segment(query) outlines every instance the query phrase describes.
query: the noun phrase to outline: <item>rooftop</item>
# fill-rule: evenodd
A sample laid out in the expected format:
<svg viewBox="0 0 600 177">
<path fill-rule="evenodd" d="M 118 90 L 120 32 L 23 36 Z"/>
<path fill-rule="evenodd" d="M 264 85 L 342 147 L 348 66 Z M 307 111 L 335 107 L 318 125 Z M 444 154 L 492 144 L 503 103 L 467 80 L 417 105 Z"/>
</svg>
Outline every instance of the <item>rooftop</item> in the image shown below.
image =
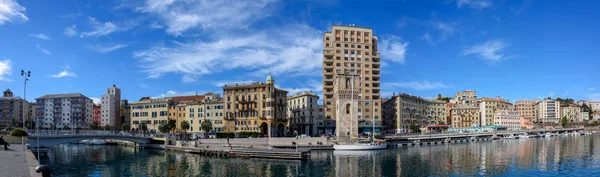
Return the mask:
<svg viewBox="0 0 600 177">
<path fill-rule="evenodd" d="M 35 99 L 48 99 L 65 98 L 70 98 L 79 97 L 83 97 L 88 98 L 80 93 L 68 93 L 66 94 L 51 94 L 45 95 L 41 97 Z"/>
</svg>

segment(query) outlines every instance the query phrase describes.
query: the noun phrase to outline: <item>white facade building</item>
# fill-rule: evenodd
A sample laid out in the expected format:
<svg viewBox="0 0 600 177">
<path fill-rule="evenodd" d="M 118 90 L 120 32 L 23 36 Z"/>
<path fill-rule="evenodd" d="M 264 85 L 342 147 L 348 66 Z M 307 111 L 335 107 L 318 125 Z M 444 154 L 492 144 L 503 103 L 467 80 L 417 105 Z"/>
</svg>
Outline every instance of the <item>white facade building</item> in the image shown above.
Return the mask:
<svg viewBox="0 0 600 177">
<path fill-rule="evenodd" d="M 71 93 L 69 94 L 57 94 L 45 95 L 39 98 L 36 98 L 36 118 L 41 121 L 40 127 L 44 128 L 63 129 L 70 129 L 79 127 L 82 128 L 88 128 L 89 124 L 93 123 L 93 101 L 87 97 L 79 93 Z"/>
<path fill-rule="evenodd" d="M 546 100 L 541 101 L 536 103 L 535 108 L 537 110 L 536 113 L 537 121 L 540 122 L 555 123 L 559 123 L 561 117 L 560 110 L 560 101 L 546 99 Z"/>
<path fill-rule="evenodd" d="M 517 113 L 516 111 L 508 110 L 498 110 L 500 111 L 496 111 L 494 118 L 494 125 L 499 126 L 505 127 L 508 130 L 520 130 L 521 128 L 521 118 Z"/>
<path fill-rule="evenodd" d="M 111 127 L 119 129 L 121 125 L 120 110 L 121 106 L 120 108 L 121 99 L 120 101 L 121 90 L 114 85 L 110 88 L 107 88 L 107 93 L 102 96 L 101 101 L 101 116 L 100 125 L 103 126 L 111 126 Z"/>
<path fill-rule="evenodd" d="M 298 135 L 305 134 L 311 136 L 315 136 L 319 134 L 317 130 L 319 114 L 318 111 L 318 102 L 319 96 L 308 91 L 304 91 L 296 94 L 292 96 L 287 97 L 287 116 L 289 120 L 289 126 L 293 131 L 297 131 Z"/>
<path fill-rule="evenodd" d="M 590 107 L 593 112 L 600 112 L 600 101 L 590 101 L 589 104 Z"/>
</svg>

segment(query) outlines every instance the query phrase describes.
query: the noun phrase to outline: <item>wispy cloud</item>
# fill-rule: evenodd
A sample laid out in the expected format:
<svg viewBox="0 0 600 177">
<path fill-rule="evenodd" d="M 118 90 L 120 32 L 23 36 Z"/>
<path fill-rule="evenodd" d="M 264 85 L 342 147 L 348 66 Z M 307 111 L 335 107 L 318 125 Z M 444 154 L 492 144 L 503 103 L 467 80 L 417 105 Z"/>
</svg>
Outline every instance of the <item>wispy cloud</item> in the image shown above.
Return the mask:
<svg viewBox="0 0 600 177">
<path fill-rule="evenodd" d="M 406 60 L 406 52 L 408 49 L 409 42 L 403 42 L 400 37 L 394 36 L 388 36 L 390 37 L 383 38 L 379 47 L 379 49 L 384 57 L 382 58 L 384 59 L 399 63 L 404 64 Z"/>
<path fill-rule="evenodd" d="M 44 48 L 39 45 L 36 45 L 37 49 L 39 50 L 46 55 L 51 55 L 51 52 L 48 50 Z"/>
<path fill-rule="evenodd" d="M 432 45 L 436 45 L 442 43 L 452 36 L 458 31 L 456 27 L 460 24 L 457 22 L 444 22 L 436 19 L 435 14 L 433 14 L 432 20 L 430 20 L 428 24 L 429 24 L 434 31 L 438 32 L 434 34 L 427 32 L 420 38 L 426 41 Z"/>
<path fill-rule="evenodd" d="M 99 36 L 107 35 L 116 31 L 119 30 L 119 27 L 115 24 L 112 22 L 107 22 L 101 23 L 103 22 L 98 22 L 95 18 L 91 17 L 88 17 L 91 24 L 92 24 L 93 28 L 93 30 L 84 32 L 81 32 L 80 37 Z"/>
<path fill-rule="evenodd" d="M 81 13 L 72 13 L 74 14 L 69 14 L 59 15 L 59 17 L 64 18 L 74 19 L 78 17 L 83 17 L 83 14 Z"/>
<path fill-rule="evenodd" d="M 491 16 L 497 21 L 499 22 L 502 20 L 500 18 L 494 15 Z"/>
<path fill-rule="evenodd" d="M 385 88 L 389 90 L 390 89 L 396 89 L 397 87 L 410 89 L 415 90 L 425 90 L 442 89 L 451 87 L 451 86 L 438 82 L 420 81 L 422 82 L 416 81 L 412 81 L 408 82 L 393 82 L 385 83 Z"/>
<path fill-rule="evenodd" d="M 177 36 L 188 30 L 199 28 L 205 30 L 219 30 L 219 28 L 244 28 L 256 21 L 270 15 L 272 10 L 272 7 L 276 0 L 238 1 L 236 0 L 202 1 L 146 0 L 144 5 L 134 9 L 142 13 L 147 13 L 159 16 L 163 21 L 166 26 L 166 33 Z"/>
<path fill-rule="evenodd" d="M 310 91 L 316 94 L 323 91 L 322 86 L 323 88 L 322 83 L 319 82 L 315 80 L 309 80 L 305 86 L 305 87 L 296 88 L 286 87 L 282 87 L 276 84 L 275 86 L 280 89 L 282 89 L 288 91 L 288 94 L 291 95 L 302 92 L 306 91 Z"/>
<path fill-rule="evenodd" d="M 227 71 L 235 69 L 243 69 L 256 71 L 251 73 L 263 75 L 270 72 L 274 74 L 281 73 L 294 73 L 294 75 L 313 75 L 321 69 L 322 51 L 322 32 L 303 24 L 297 24 L 282 27 L 278 29 L 271 29 L 245 34 L 228 34 L 211 36 L 218 40 L 198 40 L 185 43 L 175 42 L 170 46 L 158 45 L 146 50 L 134 52 L 134 57 L 137 58 L 149 78 L 158 78 L 167 73 L 180 73 L 184 75 L 195 76 L 205 75 L 218 71 Z"/>
<path fill-rule="evenodd" d="M 588 88 L 589 91 L 593 91 L 597 88 Z"/>
<path fill-rule="evenodd" d="M 500 40 L 490 40 L 484 43 L 472 46 L 464 50 L 463 49 L 462 55 L 469 55 L 474 54 L 485 60 L 494 61 L 499 61 L 506 58 L 503 52 L 501 51 L 509 45 L 504 42 Z"/>
<path fill-rule="evenodd" d="M 596 93 L 588 95 L 588 100 L 591 101 L 600 101 L 600 93 Z"/>
<path fill-rule="evenodd" d="M 65 29 L 64 35 L 65 33 L 65 35 L 70 37 L 78 35 L 78 32 L 76 30 L 76 25 L 71 25 L 73 26 L 67 27 Z"/>
<path fill-rule="evenodd" d="M 121 44 L 117 44 L 115 45 L 105 46 L 97 45 L 93 46 L 89 46 L 89 48 L 96 51 L 100 53 L 106 53 L 123 48 L 127 47 L 127 45 Z"/>
<path fill-rule="evenodd" d="M 426 41 L 427 42 L 432 45 L 436 45 L 437 44 L 434 40 L 430 35 L 429 32 L 427 32 L 420 38 Z"/>
<path fill-rule="evenodd" d="M 33 37 L 45 40 L 52 40 L 52 38 L 47 35 L 42 33 L 37 33 L 39 34 L 30 34 L 31 37 Z"/>
<path fill-rule="evenodd" d="M 517 16 L 518 16 L 525 12 L 529 9 L 533 2 L 532 0 L 527 0 L 522 3 L 524 4 L 520 4 L 522 5 L 517 8 L 519 9 L 511 9 L 516 17 Z"/>
<path fill-rule="evenodd" d="M 67 70 L 64 70 L 56 74 L 49 76 L 50 77 L 55 78 L 70 77 L 74 77 L 78 76 L 74 73 Z"/>
<path fill-rule="evenodd" d="M 0 61 L 0 81 L 13 81 L 6 77 L 11 74 L 12 70 L 12 64 L 11 60 L 5 59 Z"/>
<path fill-rule="evenodd" d="M 24 21 L 28 21 L 29 20 L 27 16 L 23 13 L 27 10 L 22 6 L 15 1 L 17 0 L 0 0 L 0 25 L 2 25 L 8 22 L 12 22 L 18 20 Z"/>
<path fill-rule="evenodd" d="M 456 0 L 456 3 L 458 8 L 462 8 L 464 6 L 475 9 L 482 9 L 493 6 L 493 2 L 490 0 Z"/>
<path fill-rule="evenodd" d="M 73 72 L 69 71 L 70 67 L 71 66 L 67 65 L 64 70 L 56 74 L 48 76 L 49 77 L 55 78 L 70 77 L 77 77 L 77 74 Z"/>
</svg>

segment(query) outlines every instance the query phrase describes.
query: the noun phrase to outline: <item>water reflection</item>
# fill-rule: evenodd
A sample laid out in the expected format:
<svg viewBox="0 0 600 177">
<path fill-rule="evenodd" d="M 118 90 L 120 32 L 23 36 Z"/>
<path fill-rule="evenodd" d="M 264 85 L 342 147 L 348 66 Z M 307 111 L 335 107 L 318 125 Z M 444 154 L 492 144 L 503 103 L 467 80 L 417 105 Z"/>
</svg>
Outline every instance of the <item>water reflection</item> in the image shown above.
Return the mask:
<svg viewBox="0 0 600 177">
<path fill-rule="evenodd" d="M 590 136 L 576 136 L 515 140 L 503 140 L 486 142 L 433 146 L 413 147 L 364 152 L 313 151 L 311 160 L 301 161 L 261 159 L 250 159 L 205 157 L 177 152 L 149 150 L 136 150 L 127 147 L 109 146 L 65 145 L 56 146 L 50 150 L 49 157 L 43 160 L 49 163 L 55 176 L 244 176 L 340 176 L 344 177 L 363 176 L 474 176 L 532 176 L 547 175 L 551 176 L 594 175 L 600 172 L 599 142 L 594 138 L 600 138 L 600 133 Z"/>
</svg>

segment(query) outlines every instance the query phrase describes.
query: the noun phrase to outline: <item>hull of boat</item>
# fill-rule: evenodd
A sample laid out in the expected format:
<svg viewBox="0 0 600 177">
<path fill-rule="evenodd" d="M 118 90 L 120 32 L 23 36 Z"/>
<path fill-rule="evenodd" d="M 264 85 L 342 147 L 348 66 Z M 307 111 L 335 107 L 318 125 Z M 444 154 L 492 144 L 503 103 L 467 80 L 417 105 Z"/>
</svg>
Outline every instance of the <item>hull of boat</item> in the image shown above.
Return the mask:
<svg viewBox="0 0 600 177">
<path fill-rule="evenodd" d="M 384 149 L 388 146 L 385 144 L 376 145 L 366 144 L 363 145 L 359 144 L 350 144 L 348 145 L 335 145 L 332 147 L 336 150 L 342 150 L 347 151 L 358 150 L 356 151 L 365 150 L 377 150 Z"/>
</svg>

